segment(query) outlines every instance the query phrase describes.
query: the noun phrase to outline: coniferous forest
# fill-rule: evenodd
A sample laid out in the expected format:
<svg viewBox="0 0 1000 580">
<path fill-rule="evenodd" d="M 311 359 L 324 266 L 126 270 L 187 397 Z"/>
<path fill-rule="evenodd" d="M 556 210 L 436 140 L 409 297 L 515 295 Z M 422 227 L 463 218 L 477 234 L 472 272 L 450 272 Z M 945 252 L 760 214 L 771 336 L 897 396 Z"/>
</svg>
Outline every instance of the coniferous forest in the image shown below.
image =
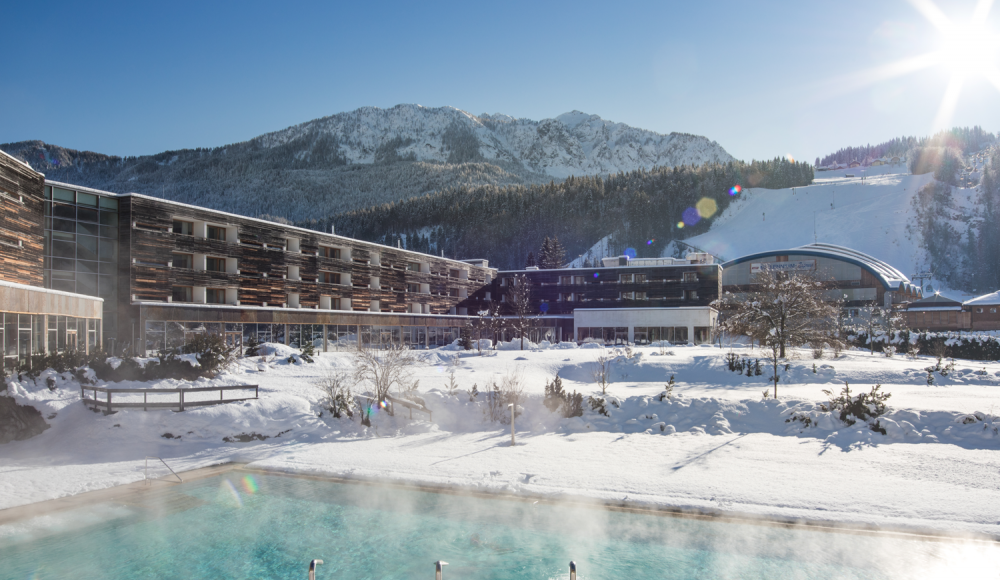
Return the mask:
<svg viewBox="0 0 1000 580">
<path fill-rule="evenodd" d="M 326 231 L 334 224 L 338 234 L 410 249 L 464 259 L 487 258 L 492 266 L 504 269 L 522 269 L 530 252 L 537 252 L 545 237 L 558 237 L 570 260 L 580 256 L 603 237 L 610 236 L 611 253 L 621 253 L 627 248 L 635 248 L 637 257 L 658 256 L 669 242 L 706 232 L 713 218 L 723 212 L 733 198 L 730 194 L 733 187 L 774 189 L 809 185 L 814 174 L 811 165 L 778 158 L 770 161 L 734 162 L 696 166 L 663 167 L 615 174 L 609 176 L 569 177 L 564 182 L 536 185 L 453 187 L 433 194 L 344 213 L 324 219 L 298 223 L 303 226 Z M 686 225 L 679 227 L 687 210 L 706 198 L 715 202 L 716 212 L 694 223 L 689 211 Z"/>
</svg>

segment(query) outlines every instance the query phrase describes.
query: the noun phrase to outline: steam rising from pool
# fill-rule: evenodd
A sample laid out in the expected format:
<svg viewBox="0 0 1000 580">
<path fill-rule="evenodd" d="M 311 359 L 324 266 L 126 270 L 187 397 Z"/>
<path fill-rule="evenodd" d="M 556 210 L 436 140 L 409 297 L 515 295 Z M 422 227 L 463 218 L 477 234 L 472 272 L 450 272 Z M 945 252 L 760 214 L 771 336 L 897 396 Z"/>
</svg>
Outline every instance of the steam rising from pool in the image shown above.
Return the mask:
<svg viewBox="0 0 1000 580">
<path fill-rule="evenodd" d="M 433 561 L 447 560 L 446 579 L 512 579 L 566 578 L 570 559 L 577 561 L 580 579 L 645 578 L 833 579 L 962 578 L 994 577 L 1000 563 L 1000 547 L 986 542 L 924 541 L 898 537 L 823 532 L 799 528 L 729 523 L 612 511 L 589 505 L 427 492 L 378 484 L 343 484 L 284 476 L 234 473 L 151 491 L 142 505 L 108 511 L 115 517 L 98 522 L 70 512 L 33 524 L 0 526 L 0 579 L 49 578 L 301 578 L 310 559 L 324 559 L 316 578 L 433 578 Z M 50 532 L 40 537 L 40 527 Z"/>
</svg>

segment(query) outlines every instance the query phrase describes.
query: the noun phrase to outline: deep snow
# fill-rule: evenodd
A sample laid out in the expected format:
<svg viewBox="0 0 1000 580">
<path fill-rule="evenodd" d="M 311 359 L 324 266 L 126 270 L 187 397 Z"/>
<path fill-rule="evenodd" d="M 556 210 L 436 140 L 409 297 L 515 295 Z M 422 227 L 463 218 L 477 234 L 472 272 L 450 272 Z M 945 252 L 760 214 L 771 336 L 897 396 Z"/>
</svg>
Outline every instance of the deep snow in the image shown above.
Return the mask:
<svg viewBox="0 0 1000 580">
<path fill-rule="evenodd" d="M 371 428 L 321 412 L 314 382 L 331 370 L 350 371 L 350 353 L 325 353 L 313 364 L 288 364 L 284 346 L 267 363 L 243 358 L 232 372 L 190 386 L 261 384 L 261 399 L 182 412 L 125 410 L 107 417 L 81 405 L 79 385 L 69 376 L 56 377 L 53 391 L 44 380 L 9 380 L 7 394 L 40 409 L 53 427 L 33 439 L 0 446 L 0 509 L 139 480 L 145 455 L 161 456 L 175 469 L 189 469 L 227 461 L 247 461 L 254 468 L 463 486 L 542 494 L 563 494 L 762 515 L 983 533 L 1000 537 L 1000 436 L 996 432 L 1000 363 L 957 361 L 955 371 L 925 383 L 930 359 L 887 358 L 856 350 L 814 361 L 809 350 L 793 351 L 791 367 L 778 386 L 779 400 L 761 400 L 770 373 L 749 377 L 728 371 L 723 358 L 730 351 L 756 359 L 764 354 L 747 348 L 675 346 L 635 348 L 631 360 L 613 349 L 612 381 L 606 397 L 609 418 L 586 408 L 583 418 L 562 419 L 542 406 L 543 385 L 559 373 L 567 390 L 601 396 L 590 374 L 601 348 L 559 348 L 499 351 L 482 357 L 476 351 L 428 350 L 413 374 L 420 382 L 419 395 L 434 413 L 433 424 L 402 409 L 395 418 L 377 412 Z M 820 408 L 824 389 L 839 391 L 846 380 L 857 393 L 877 383 L 892 394 L 882 436 L 861 423 L 849 427 Z M 516 422 L 519 445 L 510 448 L 509 425 L 486 422 L 482 395 L 472 402 L 468 390 L 513 371 L 520 372 L 529 395 Z M 268 435 L 265 441 L 226 444 L 222 438 L 244 433 Z M 182 386 L 180 381 L 111 385 L 154 389 Z M 676 381 L 671 398 L 659 399 L 671 374 Z M 452 395 L 445 391 L 452 371 L 460 389 Z M 793 413 L 809 417 L 813 426 L 787 420 Z"/>
</svg>

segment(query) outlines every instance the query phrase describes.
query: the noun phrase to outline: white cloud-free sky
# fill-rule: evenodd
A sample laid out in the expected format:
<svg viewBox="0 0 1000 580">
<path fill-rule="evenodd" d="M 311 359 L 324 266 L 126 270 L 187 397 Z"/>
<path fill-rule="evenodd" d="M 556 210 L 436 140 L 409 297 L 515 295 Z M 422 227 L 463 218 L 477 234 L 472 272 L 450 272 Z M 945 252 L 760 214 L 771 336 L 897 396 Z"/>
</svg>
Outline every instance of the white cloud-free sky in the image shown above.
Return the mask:
<svg viewBox="0 0 1000 580">
<path fill-rule="evenodd" d="M 24 2 L 4 8 L 4 74 L 0 79 L 0 142 L 38 139 L 68 147 L 121 155 L 147 154 L 173 149 L 224 145 L 319 117 L 366 106 L 390 107 L 400 103 L 458 107 L 475 114 L 498 112 L 537 120 L 576 109 L 657 132 L 688 132 L 710 137 L 740 159 L 785 156 L 811 161 L 844 146 L 878 142 L 902 135 L 925 135 L 943 126 L 979 124 L 989 131 L 1000 131 L 1000 88 L 980 71 L 997 60 L 993 45 L 972 58 L 961 44 L 974 35 L 951 33 L 946 58 L 910 73 L 908 64 L 933 62 L 916 58 L 940 49 L 949 36 L 928 1 L 762 2 L 658 2 L 356 3 L 116 3 Z M 939 12 L 957 24 L 974 18 L 977 1 L 938 2 Z M 1000 8 L 988 12 L 987 30 L 1000 30 Z M 961 86 L 954 83 L 955 70 L 967 73 Z"/>
</svg>

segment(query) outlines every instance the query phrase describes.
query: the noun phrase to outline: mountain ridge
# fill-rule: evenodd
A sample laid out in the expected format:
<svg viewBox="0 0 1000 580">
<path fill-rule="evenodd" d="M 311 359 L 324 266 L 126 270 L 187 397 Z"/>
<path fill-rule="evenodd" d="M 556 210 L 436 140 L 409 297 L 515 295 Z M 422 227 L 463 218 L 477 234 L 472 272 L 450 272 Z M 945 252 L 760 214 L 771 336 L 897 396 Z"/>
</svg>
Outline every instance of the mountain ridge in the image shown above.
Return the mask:
<svg viewBox="0 0 1000 580">
<path fill-rule="evenodd" d="M 244 141 L 217 147 L 165 151 L 152 155 L 119 157 L 88 151 L 78 151 L 38 141 L 0 144 L 0 148 L 34 167 L 52 179 L 120 193 L 138 192 L 252 216 L 266 213 L 297 220 L 336 213 L 419 196 L 453 186 L 536 184 L 576 176 L 607 174 L 664 166 L 697 165 L 734 159 L 717 143 L 704 137 L 681 133 L 662 134 L 610 121 L 577 110 L 540 122 L 497 113 L 475 115 L 454 107 L 431 108 L 404 104 L 387 109 L 365 107 L 308 121 Z"/>
</svg>

